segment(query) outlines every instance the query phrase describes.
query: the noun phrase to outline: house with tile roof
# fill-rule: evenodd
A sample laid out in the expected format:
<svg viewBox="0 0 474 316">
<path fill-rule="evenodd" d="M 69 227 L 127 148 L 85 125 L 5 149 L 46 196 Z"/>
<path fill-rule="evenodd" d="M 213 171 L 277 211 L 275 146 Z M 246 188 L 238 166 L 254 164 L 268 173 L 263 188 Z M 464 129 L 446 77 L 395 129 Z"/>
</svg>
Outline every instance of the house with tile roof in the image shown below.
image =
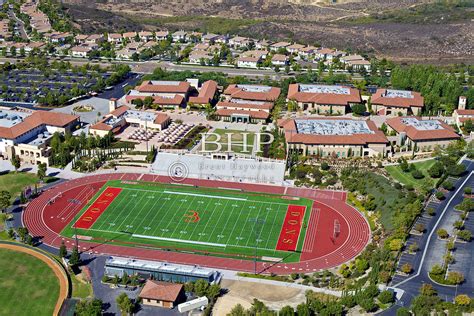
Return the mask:
<svg viewBox="0 0 474 316">
<path fill-rule="evenodd" d="M 173 308 L 178 304 L 182 302 L 186 301 L 186 296 L 184 291 L 184 287 L 182 284 L 163 282 L 164 281 L 147 280 L 139 295 L 144 305 L 154 306 L 168 308 Z"/>
<path fill-rule="evenodd" d="M 351 87 L 345 86 L 314 84 L 290 84 L 288 91 L 287 100 L 296 102 L 299 109 L 317 112 L 319 114 L 346 114 L 353 105 L 362 103 L 362 101 L 359 90 Z"/>
<path fill-rule="evenodd" d="M 421 93 L 406 90 L 384 89 L 378 89 L 371 97 L 372 111 L 380 115 L 395 116 L 420 115 L 424 106 L 424 99 Z"/>
<path fill-rule="evenodd" d="M 322 157 L 349 158 L 352 157 L 371 157 L 375 156 L 386 157 L 390 152 L 389 142 L 382 131 L 378 130 L 374 122 L 367 120 L 360 120 L 345 118 L 323 118 L 307 117 L 309 118 L 287 119 L 280 119 L 277 123 L 280 132 L 284 134 L 288 153 L 296 151 L 300 154 Z"/>
<path fill-rule="evenodd" d="M 192 105 L 194 107 L 204 107 L 208 104 L 213 104 L 218 90 L 218 83 L 212 80 L 207 80 L 209 81 L 204 82 L 200 88 L 197 96 L 190 96 L 188 102 L 188 106 Z"/>
<path fill-rule="evenodd" d="M 411 116 L 407 117 L 397 117 L 391 118 L 386 121 L 388 132 L 397 135 L 392 145 L 399 146 L 404 146 L 414 152 L 430 152 L 437 146 L 443 148 L 453 141 L 460 139 L 460 137 L 451 126 L 439 120 L 432 120 L 430 119 L 424 120 L 420 117 Z"/>
</svg>

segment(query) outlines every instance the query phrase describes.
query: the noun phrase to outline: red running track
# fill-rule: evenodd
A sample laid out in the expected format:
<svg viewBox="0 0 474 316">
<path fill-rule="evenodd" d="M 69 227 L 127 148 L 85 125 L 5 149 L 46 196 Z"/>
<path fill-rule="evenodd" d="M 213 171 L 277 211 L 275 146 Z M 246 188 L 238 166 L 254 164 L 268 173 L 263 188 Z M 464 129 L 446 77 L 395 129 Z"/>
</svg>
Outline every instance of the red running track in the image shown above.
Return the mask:
<svg viewBox="0 0 474 316">
<path fill-rule="evenodd" d="M 258 192 L 296 196 L 314 199 L 313 208 L 306 232 L 300 262 L 296 263 L 278 263 L 258 262 L 258 270 L 263 273 L 289 274 L 295 272 L 308 273 L 337 266 L 354 258 L 365 248 L 370 238 L 370 228 L 364 217 L 355 209 L 345 202 L 346 193 L 341 191 L 318 190 L 302 188 L 290 188 L 277 186 L 194 179 L 187 179 L 180 183 L 206 187 L 239 189 L 251 192 Z M 29 203 L 22 215 L 23 224 L 28 228 L 32 236 L 41 238 L 43 243 L 58 248 L 62 240 L 70 249 L 74 241 L 59 235 L 62 230 L 108 180 L 120 180 L 172 183 L 170 177 L 147 174 L 125 173 L 112 173 L 89 176 L 61 183 L 43 192 L 40 196 Z M 112 255 L 196 265 L 224 269 L 253 272 L 254 264 L 251 260 L 223 258 L 187 253 L 169 252 L 156 249 L 120 246 L 112 244 L 80 241 L 80 251 L 96 254 Z M 334 220 L 339 220 L 341 229 L 338 237 L 334 236 Z M 54 199 L 55 203 L 49 204 L 50 199 Z"/>
</svg>

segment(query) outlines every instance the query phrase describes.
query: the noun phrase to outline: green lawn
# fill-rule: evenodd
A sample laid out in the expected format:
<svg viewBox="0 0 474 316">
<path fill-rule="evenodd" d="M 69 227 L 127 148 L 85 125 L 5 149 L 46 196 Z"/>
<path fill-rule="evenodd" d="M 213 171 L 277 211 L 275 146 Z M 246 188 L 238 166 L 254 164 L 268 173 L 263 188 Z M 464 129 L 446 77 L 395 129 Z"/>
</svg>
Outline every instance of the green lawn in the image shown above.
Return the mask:
<svg viewBox="0 0 474 316">
<path fill-rule="evenodd" d="M 415 179 L 410 172 L 403 172 L 399 166 L 389 166 L 385 167 L 388 173 L 396 180 L 402 184 L 407 185 L 411 185 L 415 188 L 420 188 L 428 181 L 432 181 L 427 171 L 430 167 L 434 165 L 437 160 L 434 159 L 413 163 L 417 169 L 421 171 L 425 176 L 423 179 Z"/>
<path fill-rule="evenodd" d="M 25 172 L 21 172 L 15 173 L 16 172 L 11 172 L 6 174 L 0 175 L 0 190 L 4 190 L 9 191 L 12 197 L 12 202 L 15 197 L 18 197 L 23 189 L 28 186 L 34 186 L 34 184 L 38 182 L 38 177 L 34 174 Z"/>
<path fill-rule="evenodd" d="M 59 282 L 54 273 L 45 263 L 38 259 L 27 254 L 5 249 L 0 249 L 0 315 L 22 315 L 49 316 L 53 314 L 54 308 L 59 295 Z"/>
<path fill-rule="evenodd" d="M 255 138 L 255 134 L 251 132 L 245 131 L 222 129 L 216 129 L 211 132 L 217 134 L 221 137 L 220 138 L 214 135 L 211 135 L 206 138 L 207 142 L 217 142 L 222 145 L 221 151 L 228 151 L 228 147 L 229 137 L 231 142 L 231 151 L 237 153 L 251 154 Z M 218 145 L 210 143 L 206 145 L 205 149 L 209 151 L 213 151 L 217 149 Z M 247 138 L 245 142 L 244 138 L 244 134 L 247 134 Z M 229 134 L 232 133 L 232 135 Z M 246 149 L 245 145 L 246 143 Z"/>
<path fill-rule="evenodd" d="M 243 255 L 251 256 L 255 247 L 257 238 L 258 255 L 283 258 L 287 261 L 299 261 L 299 252 L 277 251 L 276 247 L 289 205 L 299 205 L 307 207 L 297 245 L 297 250 L 301 250 L 304 240 L 306 224 L 309 220 L 312 201 L 305 199 L 287 200 L 278 196 L 219 189 L 196 188 L 187 186 L 150 183 L 131 184 L 118 181 L 108 181 L 84 209 L 84 212 L 106 188 L 121 188 L 119 194 L 89 229 L 77 229 L 80 236 L 89 236 L 100 242 L 132 243 L 155 246 L 162 248 L 180 251 L 198 251 L 222 256 L 237 257 Z M 80 212 L 67 228 L 63 231 L 64 235 L 71 237 L 74 233 L 73 224 L 84 213 Z M 256 218 L 262 221 L 257 227 L 252 219 Z"/>
</svg>

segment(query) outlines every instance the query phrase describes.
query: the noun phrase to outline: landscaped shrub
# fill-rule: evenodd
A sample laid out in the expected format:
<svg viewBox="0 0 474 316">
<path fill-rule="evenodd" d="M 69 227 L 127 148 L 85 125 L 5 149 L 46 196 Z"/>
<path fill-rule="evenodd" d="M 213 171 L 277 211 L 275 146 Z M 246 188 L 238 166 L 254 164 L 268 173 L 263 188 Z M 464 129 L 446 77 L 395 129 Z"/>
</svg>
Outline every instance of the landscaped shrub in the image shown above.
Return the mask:
<svg viewBox="0 0 474 316">
<path fill-rule="evenodd" d="M 439 238 L 444 239 L 448 238 L 449 236 L 448 232 L 444 229 L 441 228 L 437 230 L 437 234 Z"/>
<path fill-rule="evenodd" d="M 394 297 L 393 292 L 392 292 L 388 290 L 384 290 L 379 294 L 378 299 L 382 304 L 386 304 L 391 303 L 394 301 Z"/>
<path fill-rule="evenodd" d="M 417 179 L 421 179 L 425 177 L 424 174 L 420 171 L 416 169 L 411 172 L 411 173 L 413 177 L 413 178 Z"/>
<path fill-rule="evenodd" d="M 472 236 L 472 235 L 471 231 L 467 230 L 461 230 L 457 233 L 457 237 L 464 241 L 470 242 L 469 241 L 471 240 Z"/>
<path fill-rule="evenodd" d="M 444 189 L 449 190 L 447 191 L 451 191 L 455 188 L 454 187 L 453 183 L 449 181 L 444 181 L 442 185 Z"/>
<path fill-rule="evenodd" d="M 435 197 L 439 200 L 444 200 L 445 198 L 445 196 L 443 192 L 439 191 L 437 193 L 436 191 Z"/>
</svg>

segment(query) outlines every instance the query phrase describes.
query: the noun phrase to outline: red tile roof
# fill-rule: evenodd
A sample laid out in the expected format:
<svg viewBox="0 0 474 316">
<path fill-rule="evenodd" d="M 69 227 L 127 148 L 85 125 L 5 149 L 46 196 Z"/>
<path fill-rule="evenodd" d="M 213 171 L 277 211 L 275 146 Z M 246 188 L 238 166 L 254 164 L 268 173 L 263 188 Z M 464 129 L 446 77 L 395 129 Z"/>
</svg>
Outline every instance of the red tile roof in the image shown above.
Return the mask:
<svg viewBox="0 0 474 316">
<path fill-rule="evenodd" d="M 190 85 L 188 82 L 182 81 L 181 83 L 180 81 L 178 85 L 168 84 L 167 85 L 165 81 L 164 84 L 155 84 L 154 85 L 152 81 L 144 81 L 141 85 L 136 87 L 136 90 L 140 92 L 157 93 L 187 93 L 190 89 Z"/>
<path fill-rule="evenodd" d="M 164 105 L 181 105 L 184 101 L 184 97 L 180 95 L 176 94 L 173 98 L 169 98 L 157 96 L 152 96 L 153 100 L 154 100 L 153 104 Z M 126 96 L 126 102 L 130 103 L 134 100 L 136 99 L 140 99 L 144 100 L 147 96 L 135 96 L 130 95 Z"/>
<path fill-rule="evenodd" d="M 240 85 L 232 84 L 234 85 L 230 85 L 225 89 L 224 94 L 231 96 L 232 98 L 248 100 L 263 101 L 269 101 L 274 102 L 279 96 L 281 92 L 281 88 L 273 87 L 267 92 L 253 92 L 242 89 Z M 245 86 L 251 86 L 250 84 Z"/>
<path fill-rule="evenodd" d="M 113 126 L 106 124 L 105 121 L 109 118 L 104 118 L 95 124 L 91 125 L 90 128 L 91 130 L 95 130 L 110 131 L 113 129 Z"/>
<path fill-rule="evenodd" d="M 210 103 L 210 102 L 214 97 L 216 93 L 217 89 L 217 82 L 213 81 L 214 80 L 210 80 L 203 83 L 203 84 L 200 91 L 199 90 L 199 95 L 196 97 L 191 97 L 189 98 L 189 102 L 197 104 L 205 104 Z"/>
<path fill-rule="evenodd" d="M 300 84 L 290 84 L 289 86 L 287 99 L 294 100 L 298 102 L 304 102 L 320 104 L 327 105 L 340 105 L 347 106 L 351 103 L 361 103 L 362 101 L 359 90 L 354 88 L 348 87 L 343 87 L 349 89 L 349 94 L 320 93 L 308 92 L 300 92 Z"/>
<path fill-rule="evenodd" d="M 9 128 L 4 127 L 0 127 L 0 137 L 8 139 L 14 139 L 42 125 L 46 125 L 58 127 L 65 127 L 72 123 L 79 120 L 79 116 L 61 113 L 46 111 L 36 111 L 21 122 Z"/>
<path fill-rule="evenodd" d="M 270 115 L 269 113 L 261 110 L 257 111 L 241 110 L 219 109 L 218 109 L 215 113 L 219 116 L 230 116 L 233 114 L 245 115 L 249 115 L 251 118 L 262 119 L 268 119 Z"/>
<path fill-rule="evenodd" d="M 376 93 L 373 94 L 371 98 L 371 103 L 377 105 L 408 108 L 411 107 L 424 107 L 424 99 L 419 92 L 411 92 L 414 98 L 390 97 L 385 97 L 386 89 L 377 89 Z"/>
<path fill-rule="evenodd" d="M 474 110 L 470 109 L 460 110 L 462 109 L 458 109 L 454 111 L 459 115 L 474 115 Z"/>
<path fill-rule="evenodd" d="M 453 128 L 443 122 L 438 120 L 443 129 L 431 130 L 420 130 L 413 126 L 406 124 L 402 121 L 404 117 L 394 117 L 386 121 L 386 124 L 396 131 L 398 133 L 405 132 L 408 138 L 415 141 L 440 140 L 444 140 L 457 139 L 461 137 L 457 134 L 456 134 Z M 421 120 L 420 118 L 416 117 L 416 119 Z"/>
<path fill-rule="evenodd" d="M 130 107 L 123 105 L 114 110 L 115 111 L 110 112 L 110 116 L 111 115 L 115 117 L 119 117 L 125 113 L 126 111 L 130 110 Z"/>
<path fill-rule="evenodd" d="M 299 143 L 311 145 L 356 145 L 381 144 L 386 144 L 389 142 L 382 131 L 378 130 L 374 122 L 367 120 L 366 121 L 369 128 L 373 133 L 369 133 L 348 135 L 329 135 L 307 134 L 302 134 L 297 132 L 296 124 L 294 119 L 280 119 L 277 123 L 279 127 L 284 129 L 286 139 L 287 143 Z M 301 118 L 297 120 L 352 120 L 347 118 L 332 118 L 327 117 L 323 118 Z"/>
<path fill-rule="evenodd" d="M 183 289 L 183 285 L 181 284 L 164 282 L 160 281 L 151 280 L 147 280 L 146 284 L 140 292 L 139 297 L 144 298 L 163 301 L 170 302 L 175 302 L 178 298 L 180 294 Z"/>
<path fill-rule="evenodd" d="M 170 120 L 170 116 L 164 113 L 158 113 L 154 121 L 154 123 L 158 124 L 162 124 L 169 120 Z"/>
</svg>

